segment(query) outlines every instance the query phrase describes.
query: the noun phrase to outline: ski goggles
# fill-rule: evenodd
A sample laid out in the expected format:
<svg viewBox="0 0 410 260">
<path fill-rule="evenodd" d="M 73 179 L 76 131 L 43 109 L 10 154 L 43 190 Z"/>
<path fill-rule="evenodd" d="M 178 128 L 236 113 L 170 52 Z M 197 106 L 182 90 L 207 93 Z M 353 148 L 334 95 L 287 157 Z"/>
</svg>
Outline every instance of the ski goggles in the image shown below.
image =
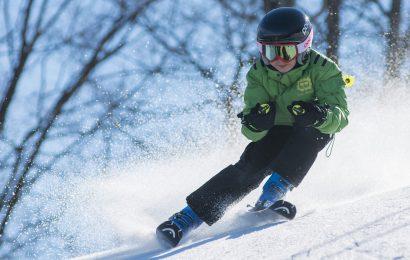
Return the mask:
<svg viewBox="0 0 410 260">
<path fill-rule="evenodd" d="M 270 61 L 273 61 L 279 59 L 283 61 L 290 61 L 294 59 L 295 59 L 298 54 L 298 50 L 297 49 L 296 44 L 265 44 L 258 42 L 258 47 L 260 52 L 264 57 Z"/>
<path fill-rule="evenodd" d="M 287 62 L 292 60 L 296 58 L 299 54 L 304 52 L 311 47 L 312 43 L 313 35 L 313 28 L 309 34 L 307 38 L 302 42 L 298 44 L 296 43 L 265 43 L 257 42 L 258 47 L 260 52 L 265 58 L 271 62 L 278 59 Z"/>
</svg>

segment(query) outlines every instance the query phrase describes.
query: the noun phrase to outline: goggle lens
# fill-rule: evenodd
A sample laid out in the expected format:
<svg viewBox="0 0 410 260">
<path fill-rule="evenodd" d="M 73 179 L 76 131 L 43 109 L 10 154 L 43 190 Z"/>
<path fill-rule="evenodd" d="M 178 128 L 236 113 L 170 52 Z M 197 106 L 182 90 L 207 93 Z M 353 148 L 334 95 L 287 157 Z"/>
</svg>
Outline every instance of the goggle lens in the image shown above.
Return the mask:
<svg viewBox="0 0 410 260">
<path fill-rule="evenodd" d="M 296 45 L 268 45 L 262 44 L 258 42 L 258 44 L 260 51 L 269 61 L 273 61 L 274 60 L 278 57 L 283 60 L 288 61 L 293 60 L 297 55 L 298 54 Z"/>
</svg>

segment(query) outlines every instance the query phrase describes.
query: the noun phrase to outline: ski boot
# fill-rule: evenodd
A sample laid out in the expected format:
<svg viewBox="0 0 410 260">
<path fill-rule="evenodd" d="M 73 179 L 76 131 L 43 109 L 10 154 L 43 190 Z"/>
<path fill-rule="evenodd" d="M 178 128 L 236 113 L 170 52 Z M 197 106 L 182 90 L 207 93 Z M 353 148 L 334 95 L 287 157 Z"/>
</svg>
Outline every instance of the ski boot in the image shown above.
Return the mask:
<svg viewBox="0 0 410 260">
<path fill-rule="evenodd" d="M 253 211 L 261 211 L 267 209 L 272 206 L 278 201 L 282 199 L 286 194 L 289 191 L 293 188 L 293 185 L 283 178 L 278 174 L 274 172 L 269 178 L 264 185 L 262 194 L 257 201 L 253 207 Z"/>
<path fill-rule="evenodd" d="M 181 211 L 177 213 L 172 216 L 166 221 L 159 225 L 156 230 L 156 234 L 161 244 L 168 248 L 171 248 L 177 246 L 181 239 L 185 236 L 191 231 L 195 229 L 200 226 L 203 222 L 191 208 L 188 206 Z"/>
</svg>

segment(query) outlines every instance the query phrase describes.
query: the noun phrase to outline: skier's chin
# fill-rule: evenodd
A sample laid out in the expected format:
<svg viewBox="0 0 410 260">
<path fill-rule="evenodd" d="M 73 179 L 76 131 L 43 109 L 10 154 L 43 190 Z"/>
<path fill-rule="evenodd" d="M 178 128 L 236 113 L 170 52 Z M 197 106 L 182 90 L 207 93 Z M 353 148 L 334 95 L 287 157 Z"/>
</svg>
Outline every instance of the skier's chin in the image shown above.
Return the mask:
<svg viewBox="0 0 410 260">
<path fill-rule="evenodd" d="M 294 67 L 296 63 L 296 59 L 293 60 L 288 62 L 284 62 L 280 60 L 276 60 L 271 62 L 270 64 L 277 70 L 282 73 L 284 73 L 288 72 Z"/>
</svg>

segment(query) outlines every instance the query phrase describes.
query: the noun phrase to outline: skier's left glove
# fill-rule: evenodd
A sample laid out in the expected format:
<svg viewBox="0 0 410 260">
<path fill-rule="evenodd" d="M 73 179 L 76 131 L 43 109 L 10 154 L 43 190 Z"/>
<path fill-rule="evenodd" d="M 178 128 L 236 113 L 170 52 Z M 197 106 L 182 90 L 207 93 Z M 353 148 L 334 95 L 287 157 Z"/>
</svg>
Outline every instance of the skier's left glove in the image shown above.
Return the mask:
<svg viewBox="0 0 410 260">
<path fill-rule="evenodd" d="M 289 112 L 294 116 L 295 122 L 294 126 L 305 127 L 317 127 L 321 125 L 325 122 L 327 114 L 327 107 L 317 104 L 309 102 L 299 101 L 294 101 L 288 108 Z"/>
<path fill-rule="evenodd" d="M 249 114 L 245 115 L 242 112 L 237 115 L 241 119 L 241 123 L 247 127 L 254 132 L 261 132 L 265 130 L 268 130 L 274 126 L 275 122 L 275 116 L 276 112 L 275 103 L 270 102 L 265 104 L 261 104 L 257 103 L 255 107 L 252 108 Z"/>
</svg>

